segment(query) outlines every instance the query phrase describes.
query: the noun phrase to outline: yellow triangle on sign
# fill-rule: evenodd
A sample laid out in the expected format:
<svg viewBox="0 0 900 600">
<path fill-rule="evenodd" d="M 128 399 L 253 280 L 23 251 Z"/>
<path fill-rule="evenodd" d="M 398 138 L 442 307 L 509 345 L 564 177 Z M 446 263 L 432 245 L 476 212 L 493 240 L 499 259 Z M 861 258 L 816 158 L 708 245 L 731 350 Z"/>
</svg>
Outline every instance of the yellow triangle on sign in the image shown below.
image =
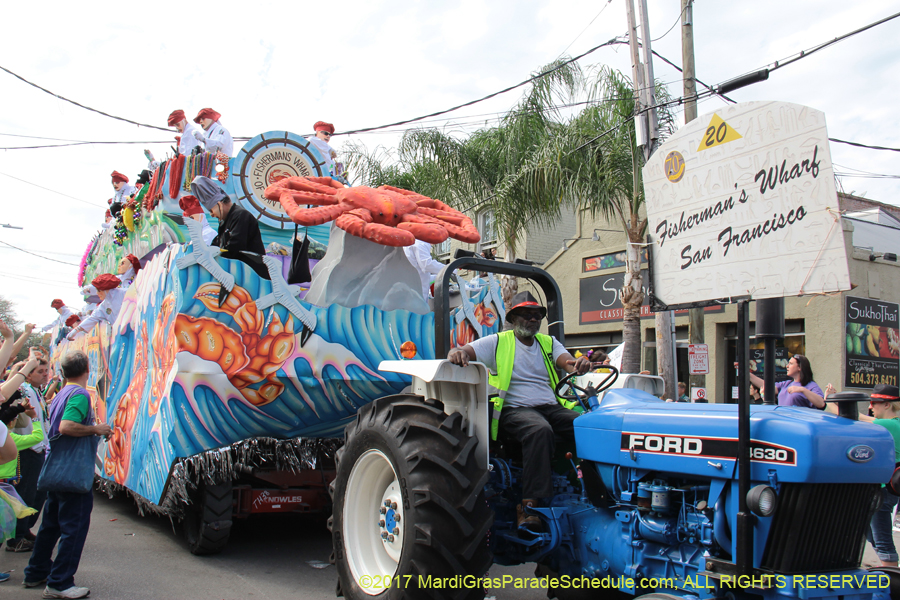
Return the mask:
<svg viewBox="0 0 900 600">
<path fill-rule="evenodd" d="M 731 127 L 720 117 L 714 113 L 709 125 L 703 134 L 698 151 L 704 150 L 742 138 L 743 137 Z"/>
</svg>

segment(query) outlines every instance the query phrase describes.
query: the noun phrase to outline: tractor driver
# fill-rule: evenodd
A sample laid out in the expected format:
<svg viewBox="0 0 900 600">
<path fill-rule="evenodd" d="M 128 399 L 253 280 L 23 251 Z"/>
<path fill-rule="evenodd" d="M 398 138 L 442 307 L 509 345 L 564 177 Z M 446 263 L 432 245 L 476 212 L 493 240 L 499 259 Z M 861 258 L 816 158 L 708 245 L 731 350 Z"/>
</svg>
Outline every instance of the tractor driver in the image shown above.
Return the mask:
<svg viewBox="0 0 900 600">
<path fill-rule="evenodd" d="M 574 441 L 573 421 L 580 414 L 571 409 L 577 404 L 556 397 L 554 391 L 558 378 L 556 368 L 584 375 L 592 365 L 586 357 L 573 358 L 555 338 L 537 332 L 547 311 L 526 291 L 514 296 L 511 309 L 506 313 L 506 321 L 512 325 L 512 329 L 488 336 L 450 351 L 447 359 L 462 367 L 475 360 L 485 364 L 490 371 L 491 399 L 492 404 L 491 439 L 496 440 L 499 430 L 521 443 L 523 455 L 523 501 L 517 508 L 517 525 L 521 528 L 539 528 L 540 518 L 526 514 L 523 507 L 539 507 L 553 496 L 551 465 L 556 435 L 563 440 Z"/>
</svg>

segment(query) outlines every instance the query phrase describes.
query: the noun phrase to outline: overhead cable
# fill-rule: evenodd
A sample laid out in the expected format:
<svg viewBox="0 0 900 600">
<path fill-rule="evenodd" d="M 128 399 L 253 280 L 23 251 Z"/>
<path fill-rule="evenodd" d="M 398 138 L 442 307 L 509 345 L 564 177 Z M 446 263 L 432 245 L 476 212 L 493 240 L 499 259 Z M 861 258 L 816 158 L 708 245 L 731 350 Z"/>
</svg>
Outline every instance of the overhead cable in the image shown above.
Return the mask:
<svg viewBox="0 0 900 600">
<path fill-rule="evenodd" d="M 0 244 L 3 244 L 13 249 L 18 250 L 27 254 L 35 256 L 46 260 L 72 266 L 79 266 L 78 264 L 66 262 L 51 258 L 25 250 L 1 240 L 0 239 Z"/>
<path fill-rule="evenodd" d="M 112 115 L 103 111 L 86 106 L 57 94 L 30 81 L 0 65 L 0 69 L 6 72 L 27 84 L 32 86 L 50 95 L 84 109 L 89 111 L 94 112 L 113 119 L 125 122 L 142 127 L 154 129 L 162 131 L 171 132 L 170 129 L 142 123 L 125 118 Z"/>
<path fill-rule="evenodd" d="M 663 34 L 657 38 L 651 40 L 651 43 L 654 43 L 662 39 L 668 35 L 675 27 L 681 19 L 685 11 L 690 5 L 693 2 L 691 1 L 684 6 L 680 12 L 678 17 L 671 27 Z"/>
<path fill-rule="evenodd" d="M 880 146 L 870 145 L 854 142 L 833 138 L 829 138 L 830 141 L 868 149 L 881 150 L 887 151 L 900 152 L 900 148 L 886 147 Z"/>
<path fill-rule="evenodd" d="M 476 104 L 526 85 L 542 78 L 571 63 L 576 61 L 601 48 L 621 43 L 618 37 L 596 46 L 577 56 L 567 60 L 552 68 L 531 77 L 521 82 L 485 96 L 447 109 L 418 117 L 384 125 L 340 132 L 334 135 L 348 135 L 388 128 L 415 122 L 455 111 L 459 109 Z"/>
<path fill-rule="evenodd" d="M 772 65 L 768 67 L 770 71 L 773 71 L 793 63 L 809 56 L 816 52 L 855 35 L 863 32 L 894 19 L 900 16 L 900 11 L 891 15 L 847 33 L 808 49 L 803 50 L 798 53 L 780 61 L 775 61 Z"/>
<path fill-rule="evenodd" d="M 574 43 L 578 40 L 606 9 L 612 2 L 612 0 L 607 0 L 607 2 L 587 25 L 560 54 L 557 59 L 564 55 Z"/>
<path fill-rule="evenodd" d="M 21 182 L 66 197 L 79 202 L 94 206 L 103 208 L 102 204 L 95 203 L 83 200 L 75 197 L 31 182 L 5 173 L 0 172 L 0 175 L 2 175 Z"/>
</svg>

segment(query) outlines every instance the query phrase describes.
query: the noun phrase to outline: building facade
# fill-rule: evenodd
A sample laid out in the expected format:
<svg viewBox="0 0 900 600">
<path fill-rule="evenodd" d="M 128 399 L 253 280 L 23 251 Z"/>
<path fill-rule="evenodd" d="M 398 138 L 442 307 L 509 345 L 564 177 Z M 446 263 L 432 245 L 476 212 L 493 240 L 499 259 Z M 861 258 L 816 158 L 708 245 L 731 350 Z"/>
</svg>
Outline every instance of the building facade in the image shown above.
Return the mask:
<svg viewBox="0 0 900 600">
<path fill-rule="evenodd" d="M 842 227 L 853 290 L 837 294 L 790 297 L 785 300 L 785 338 L 778 343 L 776 377 L 782 374 L 790 355 L 805 354 L 810 360 L 816 381 L 823 389 L 831 382 L 837 389 L 870 389 L 878 382 L 896 382 L 897 358 L 893 343 L 897 335 L 896 307 L 900 299 L 900 208 L 841 194 Z M 624 275 L 625 235 L 613 224 L 583 217 L 575 223 L 574 239 L 565 242 L 543 265 L 557 281 L 562 291 L 565 320 L 566 344 L 571 350 L 601 347 L 610 350 L 622 342 L 622 308 L 618 296 Z M 710 373 L 706 378 L 706 396 L 713 402 L 731 401 L 736 376 L 734 364 L 737 337 L 735 305 L 722 305 L 705 309 L 704 337 L 710 351 Z M 688 360 L 689 320 L 686 312 L 675 313 L 679 381 L 688 381 Z M 656 373 L 654 316 L 647 305 L 642 311 L 643 368 Z M 762 367 L 762 342 L 751 337 L 751 369 L 759 375 Z M 755 305 L 751 304 L 751 336 L 754 335 Z M 649 279 L 644 269 L 644 289 L 649 289 Z"/>
</svg>

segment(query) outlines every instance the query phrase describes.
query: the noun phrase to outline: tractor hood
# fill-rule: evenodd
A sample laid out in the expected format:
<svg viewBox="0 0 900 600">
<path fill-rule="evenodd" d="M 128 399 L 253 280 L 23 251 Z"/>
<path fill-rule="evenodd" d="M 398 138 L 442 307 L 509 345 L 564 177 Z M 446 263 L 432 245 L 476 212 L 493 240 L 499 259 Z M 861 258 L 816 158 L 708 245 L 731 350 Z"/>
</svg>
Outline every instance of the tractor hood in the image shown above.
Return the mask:
<svg viewBox="0 0 900 600">
<path fill-rule="evenodd" d="M 601 463 L 715 478 L 737 477 L 738 433 L 738 406 L 731 404 L 702 404 L 666 403 L 644 392 L 628 389 L 616 389 L 606 393 L 599 408 L 576 419 L 574 425 L 579 457 Z M 895 463 L 894 442 L 887 430 L 878 425 L 850 420 L 814 409 L 753 405 L 751 409 L 751 480 L 766 481 L 774 470 L 779 482 L 884 483 L 891 477 Z"/>
</svg>

